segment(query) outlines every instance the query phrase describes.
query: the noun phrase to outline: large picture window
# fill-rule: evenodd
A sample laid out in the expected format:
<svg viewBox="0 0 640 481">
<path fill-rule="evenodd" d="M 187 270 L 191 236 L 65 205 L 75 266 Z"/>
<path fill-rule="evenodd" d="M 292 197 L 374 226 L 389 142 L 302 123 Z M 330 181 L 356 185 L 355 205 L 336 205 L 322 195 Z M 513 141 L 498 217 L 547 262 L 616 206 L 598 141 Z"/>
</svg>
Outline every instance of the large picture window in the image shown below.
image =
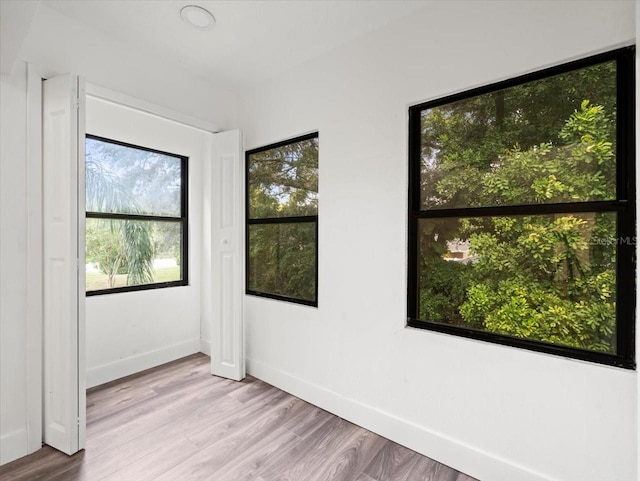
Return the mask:
<svg viewBox="0 0 640 481">
<path fill-rule="evenodd" d="M 87 295 L 186 285 L 188 264 L 187 243 L 187 158 L 90 135 L 86 136 L 86 287 Z"/>
<path fill-rule="evenodd" d="M 247 220 L 246 233 L 246 292 L 250 294 L 314 306 L 317 306 L 318 218 L 318 133 L 308 135 L 246 152 L 246 216 Z"/>
<path fill-rule="evenodd" d="M 408 325 L 587 360 L 631 368 L 635 367 L 634 356 L 635 271 L 634 70 L 634 48 L 625 48 L 411 107 L 409 113 L 410 160 L 409 217 Z"/>
</svg>

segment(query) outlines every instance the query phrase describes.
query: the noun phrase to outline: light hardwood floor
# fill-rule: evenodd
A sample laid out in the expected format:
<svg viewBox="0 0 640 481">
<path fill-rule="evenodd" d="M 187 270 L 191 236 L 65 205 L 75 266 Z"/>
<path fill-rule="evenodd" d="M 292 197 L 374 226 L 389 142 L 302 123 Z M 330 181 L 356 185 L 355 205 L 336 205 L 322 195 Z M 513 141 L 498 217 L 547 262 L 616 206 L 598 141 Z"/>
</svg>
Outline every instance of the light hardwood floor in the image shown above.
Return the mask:
<svg viewBox="0 0 640 481">
<path fill-rule="evenodd" d="M 467 476 L 344 420 L 252 377 L 239 383 L 211 376 L 209 372 L 209 358 L 200 353 L 89 390 L 87 394 L 87 445 L 84 451 L 69 457 L 46 446 L 36 453 L 0 467 L 0 480 L 5 481 L 319 481 L 474 481 Z"/>
</svg>

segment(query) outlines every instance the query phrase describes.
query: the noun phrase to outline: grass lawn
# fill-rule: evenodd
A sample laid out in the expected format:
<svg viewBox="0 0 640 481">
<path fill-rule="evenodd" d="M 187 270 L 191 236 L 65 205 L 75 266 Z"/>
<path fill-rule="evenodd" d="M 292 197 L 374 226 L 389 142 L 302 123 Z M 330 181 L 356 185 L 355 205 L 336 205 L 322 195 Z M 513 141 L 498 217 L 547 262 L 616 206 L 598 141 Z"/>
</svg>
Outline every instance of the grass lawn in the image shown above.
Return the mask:
<svg viewBox="0 0 640 481">
<path fill-rule="evenodd" d="M 180 266 L 171 266 L 167 267 L 158 267 L 154 268 L 154 282 L 162 282 L 175 281 L 180 279 Z M 93 271 L 86 273 L 86 289 L 87 291 L 104 289 L 108 287 L 107 282 L 108 276 L 100 272 Z M 114 287 L 121 287 L 126 286 L 127 275 L 125 274 L 115 276 L 115 283 Z"/>
</svg>

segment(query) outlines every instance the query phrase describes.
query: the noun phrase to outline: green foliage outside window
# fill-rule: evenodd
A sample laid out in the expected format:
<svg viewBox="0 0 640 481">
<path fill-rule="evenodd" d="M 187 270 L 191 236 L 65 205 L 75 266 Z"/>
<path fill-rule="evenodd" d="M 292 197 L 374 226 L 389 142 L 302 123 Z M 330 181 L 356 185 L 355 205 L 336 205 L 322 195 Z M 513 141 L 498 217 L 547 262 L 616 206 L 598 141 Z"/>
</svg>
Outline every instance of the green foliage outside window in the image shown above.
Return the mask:
<svg viewBox="0 0 640 481">
<path fill-rule="evenodd" d="M 318 136 L 314 135 L 247 153 L 247 169 L 248 183 L 247 200 L 248 204 L 247 289 L 249 293 L 266 295 L 316 305 L 317 275 L 317 243 L 318 185 Z"/>
<path fill-rule="evenodd" d="M 456 216 L 427 218 L 418 220 L 418 319 L 589 350 L 616 353 L 616 236 L 617 220 L 615 212 L 577 212 L 567 209 L 569 213 L 502 215 L 456 210 Z M 616 200 L 616 63 L 612 61 L 423 110 L 421 116 L 420 210 L 481 208 Z"/>
<path fill-rule="evenodd" d="M 180 258 L 181 248 L 181 158 L 154 152 L 89 136 L 86 140 L 86 210 L 91 215 L 86 222 L 86 258 L 87 262 L 86 289 L 90 292 L 123 287 L 181 280 Z"/>
</svg>

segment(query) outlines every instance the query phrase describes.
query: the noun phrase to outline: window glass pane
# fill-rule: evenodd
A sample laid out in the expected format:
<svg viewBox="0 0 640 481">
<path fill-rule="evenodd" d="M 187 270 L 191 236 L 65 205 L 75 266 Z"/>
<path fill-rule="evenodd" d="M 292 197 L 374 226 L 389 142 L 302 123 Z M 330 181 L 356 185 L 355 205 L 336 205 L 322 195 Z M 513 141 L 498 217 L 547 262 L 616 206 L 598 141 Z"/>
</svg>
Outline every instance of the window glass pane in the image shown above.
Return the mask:
<svg viewBox="0 0 640 481">
<path fill-rule="evenodd" d="M 249 225 L 248 289 L 253 291 L 311 301 L 316 301 L 316 222 L 311 222 L 301 223 L 269 224 Z"/>
<path fill-rule="evenodd" d="M 178 281 L 182 279 L 181 266 L 181 223 L 177 222 L 86 218 L 86 290 L 91 291 L 119 287 Z"/>
<path fill-rule="evenodd" d="M 584 349 L 614 353 L 616 349 L 615 329 L 616 319 L 616 245 L 633 239 L 616 239 L 616 214 L 607 212 L 489 217 L 419 219 L 418 313 L 420 319 Z"/>
<path fill-rule="evenodd" d="M 181 213 L 181 158 L 157 153 L 91 138 L 86 138 L 86 208 L 89 212 L 157 215 L 179 217 Z"/>
<path fill-rule="evenodd" d="M 610 61 L 600 64 L 497 91 L 425 109 L 421 113 L 421 209 L 470 207 L 611 200 L 616 198 L 616 62 Z"/>
<path fill-rule="evenodd" d="M 248 199 L 250 218 L 263 218 L 297 216 L 317 215 L 318 187 L 318 138 L 314 138 L 296 142 L 280 147 L 248 155 L 249 185 Z"/>
</svg>

